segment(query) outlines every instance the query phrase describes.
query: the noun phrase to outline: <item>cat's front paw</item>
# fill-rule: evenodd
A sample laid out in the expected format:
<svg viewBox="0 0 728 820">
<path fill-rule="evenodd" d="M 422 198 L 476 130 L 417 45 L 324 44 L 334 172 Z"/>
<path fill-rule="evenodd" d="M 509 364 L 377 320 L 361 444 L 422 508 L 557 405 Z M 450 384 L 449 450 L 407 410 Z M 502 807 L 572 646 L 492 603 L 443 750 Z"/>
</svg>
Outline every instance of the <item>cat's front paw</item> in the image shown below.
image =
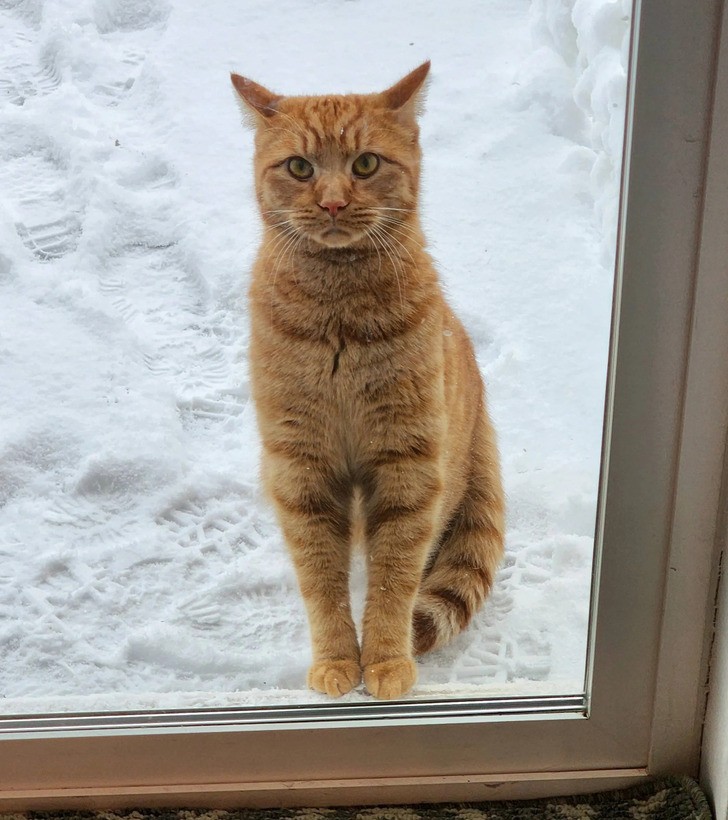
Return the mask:
<svg viewBox="0 0 728 820">
<path fill-rule="evenodd" d="M 407 693 L 415 683 L 417 676 L 416 664 L 411 657 L 401 656 L 380 662 L 366 665 L 364 669 L 364 681 L 367 690 L 376 698 L 389 700 L 398 698 Z"/>
<path fill-rule="evenodd" d="M 333 697 L 338 697 L 350 691 L 361 682 L 361 670 L 357 661 L 346 659 L 327 659 L 314 663 L 308 671 L 308 687 Z"/>
</svg>

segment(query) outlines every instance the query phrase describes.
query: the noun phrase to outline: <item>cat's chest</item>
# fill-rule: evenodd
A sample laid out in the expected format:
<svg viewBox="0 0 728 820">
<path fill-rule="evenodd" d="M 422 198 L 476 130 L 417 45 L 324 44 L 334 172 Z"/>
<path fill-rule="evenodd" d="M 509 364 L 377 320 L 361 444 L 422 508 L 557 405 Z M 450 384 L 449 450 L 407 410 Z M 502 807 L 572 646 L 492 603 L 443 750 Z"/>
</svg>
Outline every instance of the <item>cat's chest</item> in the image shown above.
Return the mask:
<svg viewBox="0 0 728 820">
<path fill-rule="evenodd" d="M 340 329 L 338 333 L 332 337 L 319 353 L 319 384 L 327 391 L 335 394 L 355 392 L 378 374 L 390 371 L 398 366 L 397 357 L 391 349 L 391 345 L 385 341 L 347 333 L 345 329 Z"/>
<path fill-rule="evenodd" d="M 297 390 L 310 397 L 321 406 L 337 410 L 346 418 L 353 418 L 361 407 L 369 403 L 374 395 L 381 396 L 387 384 L 391 390 L 397 381 L 397 374 L 412 372 L 412 351 L 399 340 L 369 336 L 364 333 L 348 332 L 345 325 L 336 324 L 327 335 L 309 343 L 301 342 L 296 351 L 298 380 L 287 380 L 288 389 Z"/>
<path fill-rule="evenodd" d="M 274 341 L 291 352 L 291 342 L 295 347 L 295 357 L 302 365 L 301 375 L 309 374 L 310 378 L 325 389 L 367 379 L 373 373 L 394 367 L 402 356 L 402 346 L 399 342 L 398 322 L 384 311 L 367 310 L 363 305 L 360 310 L 332 311 L 308 310 L 299 305 L 298 310 L 292 307 L 273 320 L 280 332 Z"/>
</svg>

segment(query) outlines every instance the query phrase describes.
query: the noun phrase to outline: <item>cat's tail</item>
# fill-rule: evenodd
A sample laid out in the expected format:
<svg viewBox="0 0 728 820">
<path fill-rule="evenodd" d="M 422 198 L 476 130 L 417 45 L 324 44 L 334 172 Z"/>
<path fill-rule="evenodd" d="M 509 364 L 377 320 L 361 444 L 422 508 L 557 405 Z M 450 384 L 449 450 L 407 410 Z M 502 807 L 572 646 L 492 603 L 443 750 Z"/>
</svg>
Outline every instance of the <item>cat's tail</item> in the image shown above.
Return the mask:
<svg viewBox="0 0 728 820">
<path fill-rule="evenodd" d="M 485 600 L 491 588 L 504 551 L 505 507 L 494 437 L 489 424 L 483 426 L 482 440 L 474 443 L 469 482 L 463 498 L 444 531 L 434 557 L 424 575 L 415 605 L 413 620 L 413 646 L 415 654 L 421 654 L 444 645 L 465 628 Z"/>
</svg>

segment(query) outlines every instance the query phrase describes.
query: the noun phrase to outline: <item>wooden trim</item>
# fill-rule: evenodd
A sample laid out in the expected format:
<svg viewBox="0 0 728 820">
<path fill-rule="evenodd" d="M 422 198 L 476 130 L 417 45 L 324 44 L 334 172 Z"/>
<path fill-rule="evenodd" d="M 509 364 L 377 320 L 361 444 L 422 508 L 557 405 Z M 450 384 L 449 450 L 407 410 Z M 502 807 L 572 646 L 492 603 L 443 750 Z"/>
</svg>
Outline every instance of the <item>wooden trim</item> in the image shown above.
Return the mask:
<svg viewBox="0 0 728 820">
<path fill-rule="evenodd" d="M 98 809 L 147 808 L 207 808 L 212 809 L 391 804 L 451 802 L 473 802 L 583 794 L 632 786 L 648 779 L 646 769 L 617 769 L 552 772 L 534 776 L 531 772 L 502 775 L 466 775 L 435 777 L 415 777 L 236 783 L 204 783 L 175 786 L 164 785 L 129 787 L 122 790 L 110 788 L 42 790 L 0 792 L 0 811 L 9 812 L 32 810 Z"/>
<path fill-rule="evenodd" d="M 707 701 L 707 677 L 713 624 L 718 565 L 723 535 L 721 524 L 726 465 L 724 459 L 728 414 L 728 218 L 728 11 L 725 6 L 715 30 L 715 82 L 712 91 L 709 148 L 704 179 L 695 193 L 703 192 L 701 238 L 696 265 L 696 279 L 679 460 L 667 576 L 667 584 L 658 671 L 650 761 L 651 768 L 666 772 L 695 774 L 698 768 L 703 720 Z"/>
<path fill-rule="evenodd" d="M 633 105 L 628 121 L 631 149 L 627 157 L 620 229 L 620 253 L 623 278 L 613 359 L 614 407 L 608 457 L 604 533 L 599 588 L 592 703 L 594 717 L 609 713 L 638 727 L 647 713 L 647 764 L 652 773 L 678 772 L 696 776 L 698 765 L 695 725 L 705 631 L 713 550 L 705 538 L 704 522 L 715 520 L 717 497 L 702 490 L 713 480 L 713 461 L 703 462 L 691 456 L 687 434 L 694 432 L 704 447 L 721 447 L 714 427 L 701 431 L 688 369 L 697 287 L 702 283 L 697 274 L 703 212 L 702 192 L 709 144 L 719 26 L 723 9 L 723 0 L 687 5 L 681 0 L 643 0 L 639 5 L 639 32 L 632 78 Z M 640 680 L 616 671 L 621 667 L 634 669 Z M 619 694 L 626 689 L 632 694 L 626 701 Z M 700 43 L 700 61 L 692 44 Z"/>
</svg>

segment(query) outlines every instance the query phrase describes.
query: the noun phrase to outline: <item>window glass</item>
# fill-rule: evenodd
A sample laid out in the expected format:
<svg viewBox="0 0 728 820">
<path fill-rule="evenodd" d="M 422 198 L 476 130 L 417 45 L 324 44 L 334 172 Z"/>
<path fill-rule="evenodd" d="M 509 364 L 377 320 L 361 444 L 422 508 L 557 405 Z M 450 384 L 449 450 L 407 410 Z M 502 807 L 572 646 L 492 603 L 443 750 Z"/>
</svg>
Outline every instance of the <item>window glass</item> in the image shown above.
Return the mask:
<svg viewBox="0 0 728 820">
<path fill-rule="evenodd" d="M 223 2 L 71 0 L 62 4 L 18 4 L 0 8 L 5 53 L 0 90 L 0 384 L 0 711 L 11 713 L 328 702 L 304 685 L 311 652 L 305 612 L 282 536 L 259 482 L 260 449 L 249 385 L 247 285 L 260 235 L 252 178 L 253 134 L 241 122 L 227 74 L 235 70 L 284 95 L 382 91 L 427 58 L 433 64 L 421 126 L 423 163 L 420 217 L 448 299 L 472 338 L 499 440 L 507 501 L 506 556 L 489 599 L 465 632 L 444 648 L 421 658 L 413 698 L 571 694 L 583 692 L 612 294 L 631 5 L 627 0 L 463 0 L 452 6 L 424 0 L 413 9 L 385 2 Z M 365 566 L 357 556 L 351 576 L 355 615 L 362 616 Z M 344 701 L 369 700 L 361 686 Z"/>
</svg>

